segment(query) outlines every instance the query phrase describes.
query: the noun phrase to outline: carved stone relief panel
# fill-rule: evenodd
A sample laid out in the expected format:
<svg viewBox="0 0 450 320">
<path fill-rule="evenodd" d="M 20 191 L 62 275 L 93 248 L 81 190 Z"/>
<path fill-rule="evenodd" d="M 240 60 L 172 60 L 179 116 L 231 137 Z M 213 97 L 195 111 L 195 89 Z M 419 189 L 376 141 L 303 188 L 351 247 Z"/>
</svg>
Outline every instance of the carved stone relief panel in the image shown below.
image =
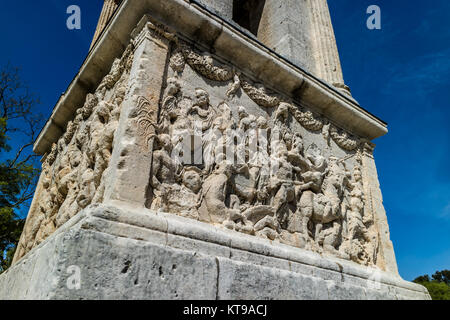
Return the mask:
<svg viewBox="0 0 450 320">
<path fill-rule="evenodd" d="M 108 166 L 111 155 L 115 133 L 121 112 L 121 106 L 127 89 L 129 72 L 131 67 L 133 52 L 133 45 L 129 45 L 121 58 L 115 60 L 109 73 L 104 78 L 94 93 L 87 95 L 84 105 L 77 110 L 73 121 L 69 122 L 63 136 L 55 143 L 43 162 L 40 183 L 35 199 L 35 204 L 31 209 L 16 253 L 15 260 L 19 259 L 34 247 L 38 245 L 54 232 L 58 228 L 90 204 L 102 202 L 105 185 L 105 177 L 108 173 Z"/>
<path fill-rule="evenodd" d="M 201 52 L 188 43 L 168 33 L 172 49 L 157 117 L 152 103 L 142 96 L 136 98 L 136 134 L 148 140 L 147 147 L 139 151 L 151 153 L 151 174 L 148 179 L 150 186 L 145 204 L 153 210 L 172 213 L 251 235 L 350 260 L 367 265 L 377 265 L 379 235 L 373 216 L 373 209 L 368 200 L 367 181 L 363 180 L 364 163 L 363 158 L 367 152 L 367 143 L 336 126 L 326 118 L 274 91 L 207 53 Z M 133 58 L 133 45 L 129 45 L 122 58 L 115 61 L 109 73 L 93 94 L 89 94 L 62 136 L 45 159 L 39 188 L 16 254 L 16 260 L 40 243 L 71 218 L 90 204 L 103 202 L 106 178 L 114 168 L 109 166 L 114 144 L 115 135 L 125 94 L 130 89 L 128 80 Z"/>
<path fill-rule="evenodd" d="M 155 129 L 151 184 L 153 191 L 149 202 L 151 209 L 180 215 L 244 233 L 351 260 L 364 265 L 377 265 L 378 232 L 374 224 L 372 210 L 368 210 L 362 171 L 363 144 L 362 140 L 337 127 L 327 119 L 257 83 L 231 66 L 220 62 L 209 54 L 199 51 L 186 42 L 179 40 L 175 42 L 169 65 L 164 96 L 161 101 L 158 122 L 151 124 Z"/>
</svg>

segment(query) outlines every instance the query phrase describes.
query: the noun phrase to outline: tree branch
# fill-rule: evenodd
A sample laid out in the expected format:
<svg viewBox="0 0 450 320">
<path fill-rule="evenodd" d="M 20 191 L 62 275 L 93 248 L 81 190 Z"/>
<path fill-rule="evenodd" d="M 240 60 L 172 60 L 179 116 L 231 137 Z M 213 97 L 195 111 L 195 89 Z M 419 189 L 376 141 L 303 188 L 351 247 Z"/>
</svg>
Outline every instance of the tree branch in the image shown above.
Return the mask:
<svg viewBox="0 0 450 320">
<path fill-rule="evenodd" d="M 17 152 L 15 157 L 11 162 L 9 166 L 10 168 L 14 167 L 15 164 L 18 159 L 24 150 L 28 147 L 33 145 L 34 144 L 30 142 L 22 146 Z M 27 162 L 29 159 L 31 155 L 28 155 L 27 160 L 26 160 L 22 162 Z"/>
</svg>

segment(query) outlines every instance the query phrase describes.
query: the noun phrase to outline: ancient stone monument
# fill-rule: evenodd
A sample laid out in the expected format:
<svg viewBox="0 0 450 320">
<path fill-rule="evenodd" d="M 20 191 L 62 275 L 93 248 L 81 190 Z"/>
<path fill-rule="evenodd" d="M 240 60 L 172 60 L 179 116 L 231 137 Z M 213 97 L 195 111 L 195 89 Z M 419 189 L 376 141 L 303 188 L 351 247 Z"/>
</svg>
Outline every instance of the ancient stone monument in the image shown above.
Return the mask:
<svg viewBox="0 0 450 320">
<path fill-rule="evenodd" d="M 326 0 L 163 0 L 106 0 L 88 57 L 67 90 L 61 97 L 34 147 L 35 152 L 42 155 L 42 172 L 12 267 L 0 277 L 0 299 L 412 299 L 429 299 L 426 288 L 400 279 L 373 157 L 374 144 L 370 141 L 387 133 L 386 124 L 359 106 L 344 83 L 336 43 Z"/>
</svg>

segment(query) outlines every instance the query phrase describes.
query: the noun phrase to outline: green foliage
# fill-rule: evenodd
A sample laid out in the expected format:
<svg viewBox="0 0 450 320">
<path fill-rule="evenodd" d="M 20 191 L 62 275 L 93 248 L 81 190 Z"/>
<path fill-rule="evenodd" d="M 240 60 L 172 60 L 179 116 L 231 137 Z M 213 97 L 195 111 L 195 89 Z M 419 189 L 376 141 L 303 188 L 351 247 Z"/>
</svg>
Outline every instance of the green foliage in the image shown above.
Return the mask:
<svg viewBox="0 0 450 320">
<path fill-rule="evenodd" d="M 430 282 L 421 282 L 423 283 L 417 282 L 420 284 L 426 287 L 430 295 L 433 300 L 450 300 L 450 286 L 446 284 L 441 282 L 432 281 Z"/>
<path fill-rule="evenodd" d="M 6 134 L 6 118 L 0 118 L 0 151 L 4 150 L 5 151 L 10 151 L 11 148 L 10 147 L 7 143 L 8 138 Z"/>
<path fill-rule="evenodd" d="M 431 277 L 431 281 L 429 275 L 424 275 L 416 278 L 413 282 L 417 283 L 426 287 L 430 295 L 433 300 L 450 300 L 450 270 L 445 270 L 441 271 L 436 271 Z"/>
<path fill-rule="evenodd" d="M 37 173 L 37 171 L 33 164 L 27 163 L 21 163 L 11 164 L 9 159 L 3 163 L 0 163 L 0 209 L 5 208 L 16 208 L 20 201 L 21 191 L 26 187 L 32 183 Z"/>
<path fill-rule="evenodd" d="M 434 274 L 432 276 L 433 280 L 435 281 L 447 283 L 445 284 L 450 285 L 450 270 L 444 270 L 442 271 L 438 271 Z"/>
<path fill-rule="evenodd" d="M 0 70 L 0 273 L 6 270 L 11 264 L 24 225 L 25 219 L 20 218 L 19 213 L 26 210 L 33 195 L 39 172 L 39 164 L 31 149 L 42 122 L 42 116 L 33 110 L 38 101 L 28 93 L 28 89 L 20 81 L 18 69 L 7 66 Z"/>
<path fill-rule="evenodd" d="M 9 207 L 2 207 L 0 210 L 0 251 L 4 253 L 4 254 L 0 256 L 0 272 L 6 270 L 10 266 L 15 250 L 15 245 L 18 241 L 20 237 L 24 224 L 24 219 L 17 219 L 13 209 Z"/>
<path fill-rule="evenodd" d="M 430 278 L 429 275 L 423 275 L 425 276 L 420 276 L 415 279 L 414 282 L 419 283 L 426 282 L 430 282 Z"/>
<path fill-rule="evenodd" d="M 10 161 L 8 160 L 0 164 L 0 253 L 4 253 L 0 255 L 0 272 L 4 271 L 10 264 L 12 260 L 11 253 L 15 251 L 15 246 L 18 242 L 24 225 L 24 219 L 19 219 L 16 212 L 26 200 L 22 197 L 24 188 L 31 186 L 38 172 L 31 164 L 25 163 L 19 163 L 11 165 Z"/>
</svg>

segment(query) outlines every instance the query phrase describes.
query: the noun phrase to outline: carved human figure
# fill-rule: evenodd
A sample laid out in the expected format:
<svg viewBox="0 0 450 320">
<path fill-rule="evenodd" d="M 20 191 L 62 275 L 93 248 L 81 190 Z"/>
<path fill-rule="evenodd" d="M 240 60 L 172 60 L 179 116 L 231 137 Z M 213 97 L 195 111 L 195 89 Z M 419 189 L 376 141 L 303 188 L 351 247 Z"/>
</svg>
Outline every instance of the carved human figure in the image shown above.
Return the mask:
<svg viewBox="0 0 450 320">
<path fill-rule="evenodd" d="M 37 210 L 35 210 L 39 213 L 35 216 L 41 215 L 45 215 L 50 210 L 53 205 L 53 199 L 51 193 L 52 186 L 54 182 L 54 178 L 51 172 L 52 168 L 46 160 L 43 164 L 42 169 L 41 184 L 42 188 L 39 200 L 37 206 Z"/>
<path fill-rule="evenodd" d="M 239 214 L 239 210 L 229 208 L 226 204 L 227 196 L 229 192 L 230 185 L 230 181 L 233 171 L 233 165 L 225 160 L 218 164 L 213 173 L 207 177 L 203 184 L 202 190 L 201 203 L 199 210 L 201 220 L 214 223 L 219 223 L 221 224 L 235 214 Z"/>
<path fill-rule="evenodd" d="M 208 130 L 211 126 L 214 119 L 215 119 L 217 114 L 210 104 L 210 100 L 208 92 L 198 87 L 195 91 L 195 97 L 193 105 L 188 109 L 188 115 L 195 116 L 196 114 L 201 122 L 202 120 L 202 131 Z M 196 118 L 192 118 L 192 122 L 195 122 Z"/>
<path fill-rule="evenodd" d="M 315 210 L 315 194 L 319 193 L 321 190 L 323 179 L 326 173 L 327 162 L 316 145 L 312 144 L 307 150 L 304 158 L 298 158 L 305 161 L 301 161 L 302 170 L 301 177 L 304 182 L 297 184 L 297 194 L 301 194 L 301 195 L 298 201 L 297 210 L 295 214 L 295 222 L 290 231 L 298 232 L 302 233 L 307 238 L 310 234 L 308 227 L 309 222 Z"/>
<path fill-rule="evenodd" d="M 255 127 L 257 142 L 257 151 L 254 156 L 254 159 L 250 162 L 254 165 L 263 166 L 267 166 L 270 160 L 270 156 L 268 152 L 268 138 L 269 134 L 268 127 L 268 120 L 261 116 L 256 120 L 256 127 Z"/>
<path fill-rule="evenodd" d="M 57 195 L 55 201 L 57 204 L 61 205 L 67 195 L 68 191 L 68 186 L 64 178 L 66 175 L 70 174 L 71 170 L 69 158 L 67 152 L 61 153 L 58 160 L 53 169 L 54 181 L 54 185 L 57 191 Z"/>
<path fill-rule="evenodd" d="M 347 236 L 348 244 L 351 246 L 350 251 L 351 258 L 356 261 L 361 260 L 366 263 L 373 259 L 374 252 L 367 253 L 363 246 L 364 242 L 369 243 L 374 241 L 368 231 L 363 221 L 364 203 L 364 196 L 361 171 L 357 165 L 353 171 L 353 180 L 348 185 L 351 190 L 350 195 L 350 207 L 347 211 L 347 225 L 348 231 Z"/>
<path fill-rule="evenodd" d="M 220 123 L 221 119 L 217 119 L 217 112 L 210 104 L 209 94 L 204 90 L 198 87 L 195 91 L 195 98 L 192 105 L 188 108 L 187 112 L 188 118 L 193 126 L 193 131 L 194 137 L 201 137 L 203 151 L 203 160 L 205 164 L 205 172 L 206 174 L 210 173 L 213 168 L 215 158 L 214 151 L 217 145 L 218 140 L 221 134 L 220 129 L 221 125 Z"/>
<path fill-rule="evenodd" d="M 344 193 L 344 187 L 347 183 L 348 179 L 348 174 L 343 163 L 333 156 L 328 159 L 328 168 L 322 186 L 322 194 L 316 194 L 314 199 L 315 203 L 312 220 L 315 224 L 315 229 L 314 238 L 317 245 L 322 246 L 324 251 L 331 253 L 342 258 L 348 258 L 347 254 L 343 251 L 337 250 L 340 244 L 342 233 L 342 225 L 343 219 L 342 204 Z M 324 229 L 324 225 L 329 225 Z"/>
<path fill-rule="evenodd" d="M 247 164 L 248 150 L 246 146 L 247 142 L 246 135 L 254 118 L 250 118 L 250 116 L 246 110 L 244 106 L 239 106 L 238 111 L 239 120 L 236 135 L 237 142 L 236 149 L 237 164 L 242 165 Z"/>
<path fill-rule="evenodd" d="M 267 201 L 270 195 L 269 192 L 270 170 L 270 156 L 268 152 L 268 124 L 267 120 L 263 117 L 259 117 L 257 120 L 257 129 L 258 139 L 257 137 L 258 144 L 256 156 L 256 160 L 252 162 L 254 167 L 259 169 L 256 179 L 257 198 L 258 204 L 266 204 Z"/>
<path fill-rule="evenodd" d="M 181 167 L 185 158 L 189 164 L 191 162 L 191 144 L 193 135 L 197 139 L 201 139 L 203 133 L 200 128 L 195 128 L 191 119 L 194 119 L 188 115 L 188 114 L 191 109 L 191 100 L 183 99 L 177 102 L 177 112 L 179 115 L 170 125 L 168 130 L 172 141 L 172 153 L 174 161 L 176 162 L 178 167 Z M 194 122 L 194 124 L 198 126 L 199 122 Z M 164 134 L 165 130 L 162 131 Z"/>
<path fill-rule="evenodd" d="M 203 159 L 204 167 L 204 174 L 206 175 L 210 174 L 216 164 L 226 159 L 226 150 L 231 144 L 229 133 L 230 133 L 229 129 L 233 129 L 235 125 L 233 118 L 232 120 L 231 110 L 226 103 L 222 103 L 218 106 L 219 114 L 212 122 L 211 127 L 202 134 Z"/>
<path fill-rule="evenodd" d="M 90 123 L 86 122 L 79 126 L 77 133 L 76 132 L 74 141 L 77 146 L 82 152 L 86 153 L 89 146 L 88 144 L 89 142 Z"/>
<path fill-rule="evenodd" d="M 277 148 L 283 148 L 291 151 L 292 145 L 293 135 L 291 130 L 288 125 L 289 117 L 289 105 L 286 103 L 281 103 L 275 113 L 274 124 L 271 134 L 272 138 L 271 137 L 272 145 L 272 152 L 278 153 Z"/>
<path fill-rule="evenodd" d="M 98 149 L 96 155 L 95 154 L 96 162 L 94 168 L 94 172 L 96 179 L 100 175 L 100 183 L 96 187 L 96 192 L 92 203 L 99 203 L 103 200 L 103 196 L 105 188 L 105 177 L 108 173 L 110 169 L 108 167 L 113 149 L 114 137 L 116 131 L 119 125 L 119 121 L 122 103 L 124 99 L 126 91 L 126 87 L 122 85 L 117 88 L 113 102 L 107 105 L 110 111 L 110 117 L 103 132 L 99 138 L 98 144 Z M 97 179 L 95 183 L 98 183 Z"/>
<path fill-rule="evenodd" d="M 252 204 L 257 192 L 256 188 L 257 186 L 260 167 L 257 162 L 258 149 L 258 135 L 257 120 L 254 115 L 248 115 L 242 107 L 240 111 L 241 120 L 240 118 L 239 129 L 235 132 L 235 137 L 237 141 L 236 151 L 237 169 L 236 175 L 234 181 L 236 192 L 246 205 Z"/>
<path fill-rule="evenodd" d="M 78 208 L 76 201 L 77 196 L 79 189 L 79 185 L 80 165 L 83 158 L 81 152 L 74 143 L 68 146 L 67 153 L 69 159 L 70 167 L 70 172 L 61 178 L 61 187 L 67 190 L 65 199 L 63 203 L 59 209 L 58 214 L 55 220 L 56 226 L 58 227 L 65 223 L 73 214 Z M 75 204 L 75 210 L 73 209 Z"/>
<path fill-rule="evenodd" d="M 181 176 L 181 185 L 174 185 L 168 190 L 170 197 L 167 198 L 168 202 L 165 206 L 168 212 L 172 212 L 189 218 L 198 219 L 198 208 L 200 204 L 199 201 L 202 187 L 201 170 L 196 167 L 184 167 Z"/>
<path fill-rule="evenodd" d="M 222 120 L 220 116 L 213 121 L 212 125 L 202 136 L 203 155 L 204 171 L 205 175 L 210 174 L 214 167 L 217 159 L 223 154 L 225 153 L 224 148 L 223 134 L 221 130 Z"/>
<path fill-rule="evenodd" d="M 80 187 L 80 191 L 78 195 L 77 196 L 77 203 L 80 209 L 80 210 L 85 208 L 91 203 L 93 198 L 95 194 L 95 188 L 96 190 L 94 178 L 95 178 L 94 172 L 92 169 L 88 168 L 81 173 L 80 183 L 79 181 Z"/>
<path fill-rule="evenodd" d="M 66 131 L 63 136 L 64 141 L 66 145 L 69 145 L 78 127 L 79 126 L 72 121 L 69 121 L 66 128 Z"/>
<path fill-rule="evenodd" d="M 250 221 L 248 221 L 245 215 L 241 213 L 241 209 L 239 197 L 234 194 L 230 194 L 230 208 L 228 211 L 228 215 L 227 219 L 222 223 L 226 228 L 237 231 L 249 234 L 254 234 L 254 230 L 253 225 Z"/>
<path fill-rule="evenodd" d="M 216 163 L 219 163 L 226 159 L 232 155 L 234 156 L 234 154 L 229 152 L 234 150 L 234 135 L 236 128 L 236 121 L 233 119 L 231 109 L 226 103 L 221 103 L 218 108 L 220 116 L 215 119 L 214 123 L 215 128 L 220 131 L 218 142 L 214 152 L 215 158 Z"/>
<path fill-rule="evenodd" d="M 292 147 L 288 154 L 289 161 L 296 165 L 301 166 L 305 166 L 306 161 L 304 157 L 304 147 L 303 140 L 302 136 L 298 133 L 295 133 L 293 139 L 292 143 Z"/>
<path fill-rule="evenodd" d="M 245 135 L 245 147 L 247 151 L 248 163 L 251 168 L 257 166 L 258 164 L 258 124 L 257 119 L 254 115 L 250 115 L 249 118 L 249 126 Z"/>
<path fill-rule="evenodd" d="M 121 63 L 121 59 L 115 59 L 113 63 L 110 71 L 108 75 L 105 76 L 98 87 L 96 91 L 96 95 L 99 101 L 103 100 L 107 91 L 113 88 L 116 82 L 120 79 L 121 75 L 123 72 L 123 66 Z"/>
<path fill-rule="evenodd" d="M 181 85 L 178 79 L 173 77 L 167 79 L 167 86 L 165 90 L 164 97 L 161 108 L 160 118 L 159 122 L 160 128 L 160 133 L 169 133 L 170 125 L 174 123 L 178 118 L 183 116 L 180 111 L 178 107 L 178 95 L 181 89 Z"/>
<path fill-rule="evenodd" d="M 323 199 L 321 199 L 323 204 L 323 210 L 315 211 L 312 218 L 314 223 L 316 224 L 315 237 L 316 242 L 319 242 L 320 234 L 322 230 L 323 224 L 342 219 L 341 208 L 343 193 L 344 180 L 346 179 L 346 174 L 345 169 L 341 167 L 337 158 L 333 156 L 328 159 L 328 169 L 323 182 L 322 187 Z"/>
<path fill-rule="evenodd" d="M 96 95 L 92 94 L 88 94 L 84 105 L 80 110 L 80 113 L 83 120 L 87 120 L 91 115 L 95 107 L 98 103 L 100 101 Z"/>
<path fill-rule="evenodd" d="M 350 196 L 350 209 L 347 213 L 348 223 L 348 236 L 350 241 L 357 237 L 357 236 L 366 234 L 367 230 L 363 222 L 364 197 L 361 172 L 359 167 L 355 167 L 353 173 L 353 181 L 349 185 L 351 189 Z"/>
<path fill-rule="evenodd" d="M 110 148 L 102 144 L 106 141 L 103 139 L 106 133 L 107 136 L 107 125 L 111 118 L 111 111 L 109 105 L 103 100 L 97 107 L 90 125 L 90 134 L 89 132 L 90 139 L 87 152 L 88 157 L 93 164 L 94 170 L 94 179 L 95 185 L 97 188 L 100 184 L 101 177 L 109 162 L 111 154 Z"/>
<path fill-rule="evenodd" d="M 285 206 L 290 203 L 295 204 L 296 197 L 295 196 L 295 190 L 294 181 L 296 172 L 301 172 L 301 169 L 291 164 L 288 159 L 288 151 L 283 149 L 279 149 L 278 154 L 271 159 L 271 165 L 276 167 L 275 173 L 270 177 L 270 189 L 274 195 L 272 205 L 274 209 L 279 223 L 282 225 L 286 223 L 288 218 Z"/>
<path fill-rule="evenodd" d="M 78 213 L 82 209 L 91 203 L 95 190 L 95 184 L 93 178 L 93 171 L 90 167 L 90 161 L 86 154 L 82 154 L 76 145 L 74 144 L 68 147 L 67 153 L 69 157 L 71 171 L 68 174 L 64 176 L 61 182 L 65 184 L 68 190 L 66 198 L 60 207 L 55 219 L 55 224 L 58 229 L 61 226 Z M 88 182 L 86 180 L 88 173 L 91 173 L 92 181 Z"/>
<path fill-rule="evenodd" d="M 184 174 L 183 172 L 182 182 L 185 187 L 193 192 L 193 193 L 198 194 L 202 187 L 201 171 L 199 170 L 195 167 L 189 167 L 191 168 L 186 168 Z"/>
<path fill-rule="evenodd" d="M 151 185 L 153 189 L 153 193 L 156 195 L 156 199 L 153 201 L 152 208 L 165 209 L 167 202 L 168 189 L 174 184 L 176 183 L 177 171 L 177 166 L 171 156 L 172 146 L 170 136 L 166 134 L 161 134 L 156 136 L 155 147 L 153 154 L 152 170 Z"/>
<path fill-rule="evenodd" d="M 247 112 L 244 106 L 239 106 L 238 109 L 238 113 L 239 119 L 238 128 L 245 132 L 250 124 L 249 114 Z"/>
</svg>

